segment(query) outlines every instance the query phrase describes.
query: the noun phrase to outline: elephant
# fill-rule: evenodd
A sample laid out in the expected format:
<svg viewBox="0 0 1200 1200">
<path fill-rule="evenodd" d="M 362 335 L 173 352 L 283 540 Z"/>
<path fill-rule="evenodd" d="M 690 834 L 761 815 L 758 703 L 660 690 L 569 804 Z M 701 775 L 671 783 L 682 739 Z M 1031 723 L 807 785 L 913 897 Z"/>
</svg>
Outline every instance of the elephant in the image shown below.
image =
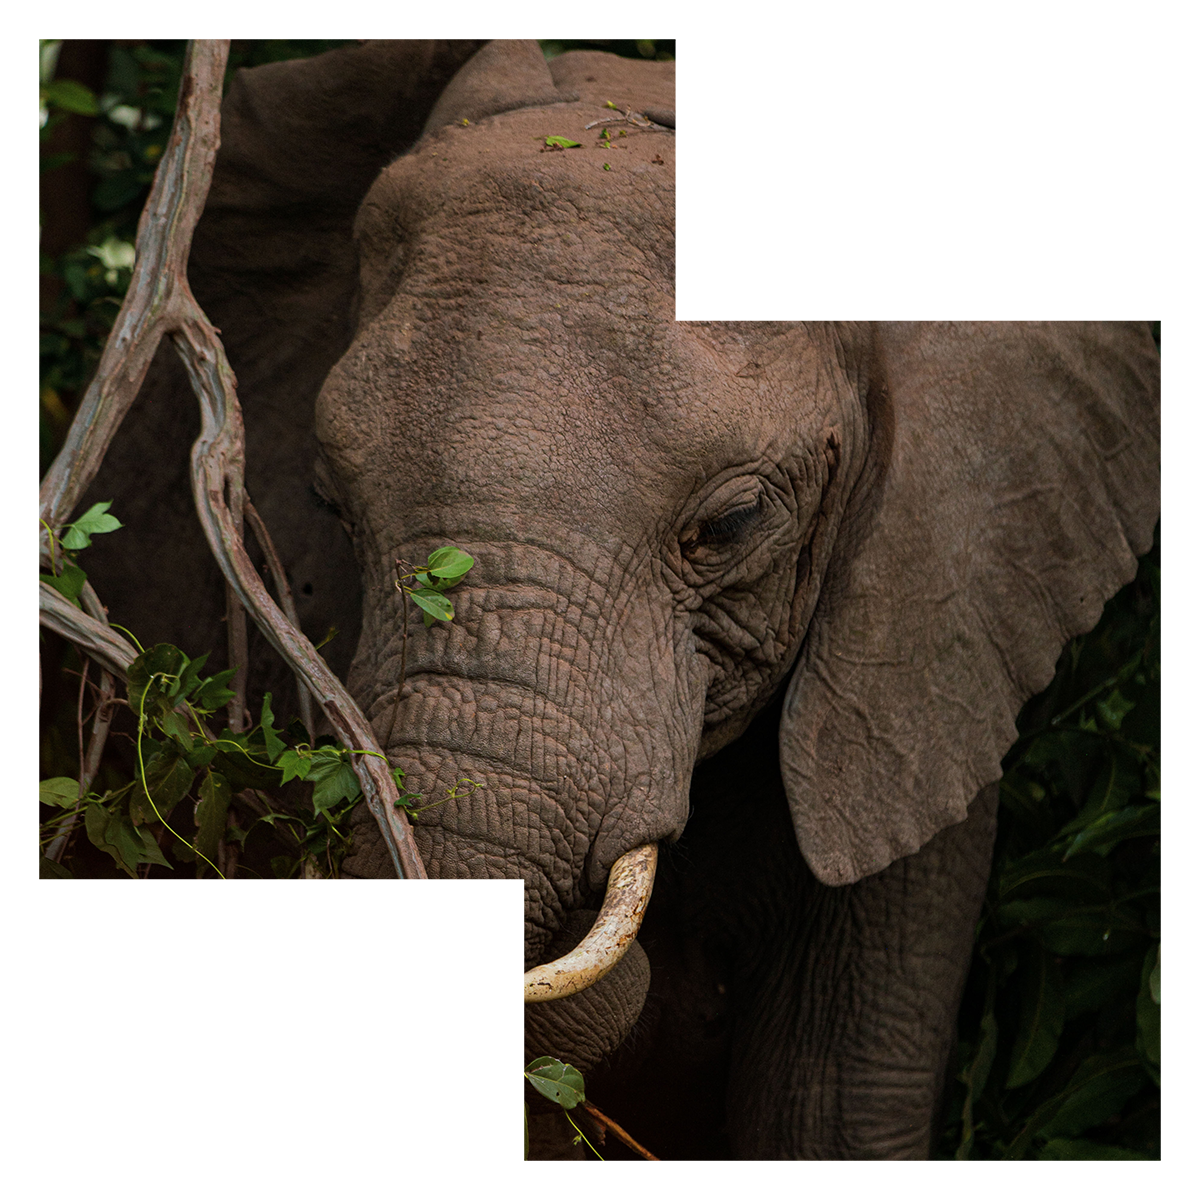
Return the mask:
<svg viewBox="0 0 1200 1200">
<path fill-rule="evenodd" d="M 546 63 L 535 42 L 370 43 L 239 73 L 223 105 L 222 150 L 189 265 L 194 291 L 224 336 L 246 413 L 248 489 L 279 546 L 309 636 L 342 631 L 326 651 L 413 791 L 438 796 L 465 775 L 481 785 L 423 813 L 414 833 L 430 876 L 524 880 L 526 969 L 558 961 L 588 935 L 613 868 L 642 847 L 658 847 L 657 875 L 640 933 L 589 987 L 526 1008 L 526 1056 L 558 1056 L 586 1073 L 589 1098 L 663 1158 L 921 1158 L 929 1156 L 991 854 L 1000 768 L 1022 703 L 1047 685 L 1065 642 L 1089 628 L 1150 546 L 1158 509 L 1158 354 L 1146 323 L 674 321 L 674 65 L 574 51 Z M 113 616 L 149 639 L 218 647 L 223 596 L 190 514 L 184 465 L 186 381 L 164 352 L 91 494 L 112 501 L 131 532 L 90 570 Z M 454 593 L 455 621 L 428 627 L 402 607 L 394 572 L 446 543 L 464 548 L 477 565 Z M 529 1102 L 534 1157 L 582 1156 L 558 1109 Z M 382 836 L 360 804 L 346 875 L 392 875 Z M 281 696 L 286 672 L 256 642 L 250 678 Z"/>
</svg>

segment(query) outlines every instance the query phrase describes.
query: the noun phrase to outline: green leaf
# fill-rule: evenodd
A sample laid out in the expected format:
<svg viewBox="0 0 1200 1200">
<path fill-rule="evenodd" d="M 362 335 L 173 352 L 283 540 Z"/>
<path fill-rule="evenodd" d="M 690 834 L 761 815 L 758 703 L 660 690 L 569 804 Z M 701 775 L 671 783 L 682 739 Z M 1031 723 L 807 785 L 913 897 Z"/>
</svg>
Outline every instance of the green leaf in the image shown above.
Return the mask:
<svg viewBox="0 0 1200 1200">
<path fill-rule="evenodd" d="M 1152 1156 L 1123 1147 L 1106 1145 L 1088 1140 L 1077 1139 L 1055 1138 L 1046 1143 L 1036 1156 L 1040 1160 L 1149 1160 Z"/>
<path fill-rule="evenodd" d="M 1106 900 L 1110 897 L 1111 867 L 1099 856 L 1082 857 L 1068 863 L 1063 863 L 1061 852 L 1053 848 L 1044 848 L 1019 859 L 1002 870 L 999 882 L 999 899 L 1007 901 L 1028 897 L 1061 897 L 1081 903 L 1094 903 Z"/>
<path fill-rule="evenodd" d="M 314 783 L 313 798 L 314 813 L 318 814 L 333 808 L 343 800 L 353 800 L 361 794 L 361 787 L 353 768 L 341 758 L 333 762 L 326 761 L 315 764 L 309 774 L 309 779 Z"/>
<path fill-rule="evenodd" d="M 454 546 L 446 546 L 433 551 L 429 556 L 426 565 L 429 573 L 443 579 L 458 579 L 465 575 L 474 565 L 474 558 Z"/>
<path fill-rule="evenodd" d="M 323 907 L 313 902 L 300 934 L 300 940 L 296 949 L 296 959 L 304 976 L 305 987 L 315 996 L 331 996 L 342 984 L 342 942 Z"/>
<path fill-rule="evenodd" d="M 993 1066 L 997 1050 L 999 1029 L 994 1010 L 997 971 L 994 967 L 989 973 L 985 1008 L 980 1027 L 980 1042 L 971 1060 L 958 1077 L 967 1089 L 962 1112 L 962 1136 L 954 1158 L 961 1161 L 969 1160 L 973 1149 L 975 1128 L 974 1107 L 982 1095 Z"/>
<path fill-rule="evenodd" d="M 76 900 L 77 890 L 73 875 L 65 866 L 42 854 L 37 870 L 37 912 L 38 926 L 67 915 Z"/>
<path fill-rule="evenodd" d="M 83 84 L 73 80 L 63 79 L 54 81 L 42 87 L 42 98 L 44 103 L 55 106 L 69 112 L 86 116 L 97 116 L 100 111 L 98 102 L 94 93 Z"/>
<path fill-rule="evenodd" d="M 79 797 L 79 784 L 77 780 L 65 777 L 55 777 L 39 782 L 39 803 L 64 808 L 73 808 Z"/>
<path fill-rule="evenodd" d="M 1133 947 L 1147 932 L 1137 911 L 1129 904 L 1111 904 L 1082 906 L 1062 897 L 1043 897 L 1004 903 L 995 912 L 1001 927 L 1011 929 L 1027 926 L 1033 930 L 1043 945 L 1054 954 L 1095 956 L 1121 953 Z"/>
<path fill-rule="evenodd" d="M 287 749 L 279 758 L 276 764 L 283 772 L 281 783 L 285 784 L 294 779 L 303 780 L 307 778 L 313 763 L 311 756 L 300 754 L 296 749 Z"/>
<path fill-rule="evenodd" d="M 1121 842 L 1129 838 L 1160 834 L 1160 805 L 1131 806 L 1102 814 L 1078 834 L 1070 843 L 1063 856 L 1065 860 L 1085 850 L 1091 850 L 1101 855 L 1105 855 Z"/>
<path fill-rule="evenodd" d="M 581 143 L 559 135 L 553 135 L 546 137 L 545 142 L 547 147 L 556 147 L 564 149 L 580 147 Z"/>
<path fill-rule="evenodd" d="M 186 976 L 171 984 L 144 1003 L 138 1017 L 138 1029 L 158 1042 L 182 1042 L 225 1027 L 237 1021 L 247 1021 L 263 1012 L 262 1007 L 234 997 L 212 996 L 197 990 L 190 977 Z"/>
<path fill-rule="evenodd" d="M 1116 245 L 1122 261 L 1131 271 L 1140 271 L 1153 257 L 1159 245 L 1159 221 L 1158 198 L 1151 192 L 1143 192 L 1133 198 L 1117 223 Z"/>
<path fill-rule="evenodd" d="M 1145 1075 L 1133 1049 L 1128 1049 L 1090 1056 L 1080 1067 L 1066 1089 L 1064 1102 L 1055 1115 L 1040 1132 L 1049 1139 L 1058 1136 L 1071 1137 L 1090 1129 L 1120 1112 L 1126 1101 L 1145 1084 Z"/>
<path fill-rule="evenodd" d="M 40 574 L 39 579 L 57 591 L 78 607 L 83 587 L 87 580 L 86 574 L 80 567 L 73 563 L 66 563 L 59 575 Z"/>
<path fill-rule="evenodd" d="M 1146 954 L 1142 976 L 1141 985 L 1136 1004 L 1137 1029 L 1136 1048 L 1155 1084 L 1159 1084 L 1160 1052 L 1160 1006 L 1157 983 L 1151 990 L 1151 980 L 1160 970 L 1161 946 L 1156 946 Z"/>
<path fill-rule="evenodd" d="M 463 1054 L 463 1050 L 449 1050 L 439 1054 L 424 1054 L 400 1076 L 400 1086 L 419 1097 L 431 1090 L 444 1093 L 466 1091 L 475 1077 L 475 1069 L 479 1062 L 479 1055 Z"/>
<path fill-rule="evenodd" d="M 123 527 L 121 523 L 107 512 L 112 502 L 99 502 L 90 507 L 79 519 L 67 526 L 61 541 L 65 549 L 76 550 L 87 548 L 91 543 L 90 535 L 110 532 Z"/>
<path fill-rule="evenodd" d="M 232 788 L 223 775 L 213 771 L 207 771 L 199 789 L 200 798 L 195 813 L 197 831 L 193 840 L 193 846 L 197 853 L 214 862 L 217 856 L 218 844 L 225 830 L 227 812 L 232 796 Z M 197 871 L 207 864 L 198 863 Z"/>
<path fill-rule="evenodd" d="M 1022 996 L 1017 1033 L 1012 1050 L 1006 1088 L 1013 1089 L 1032 1081 L 1048 1066 L 1057 1050 L 1065 1016 L 1064 988 L 1061 970 L 1050 954 L 1042 946 L 1032 946 L 1028 949 L 1021 977 Z"/>
<path fill-rule="evenodd" d="M 1156 130 L 1163 125 L 1163 71 L 1157 71 L 1141 85 L 1133 99 L 1133 118 L 1138 124 L 1139 130 Z"/>
<path fill-rule="evenodd" d="M 274 716 L 271 709 L 271 695 L 268 691 L 264 696 L 262 708 L 261 725 L 266 745 L 269 761 L 275 763 L 286 748 L 285 744 L 279 737 L 273 726 Z"/>
<path fill-rule="evenodd" d="M 1096 702 L 1096 710 L 1103 724 L 1112 731 L 1119 730 L 1124 717 L 1135 707 L 1135 702 L 1126 699 L 1118 689 L 1114 689 L 1106 699 Z"/>
<path fill-rule="evenodd" d="M 1065 989 L 1065 1016 L 1068 1021 L 1085 1013 L 1099 1011 L 1116 998 L 1130 996 L 1136 992 L 1142 966 L 1142 955 L 1138 953 L 1109 958 L 1098 958 L 1079 960 L 1070 964 Z"/>
<path fill-rule="evenodd" d="M 127 672 L 127 697 L 136 717 L 144 711 L 147 717 L 153 717 L 157 706 L 161 701 L 167 710 L 173 707 L 172 698 L 177 688 L 177 678 L 187 665 L 186 657 L 181 650 L 171 644 L 159 643 L 132 660 Z"/>
<path fill-rule="evenodd" d="M 454 611 L 450 602 L 439 593 L 428 589 L 419 588 L 411 590 L 409 594 L 417 605 L 427 613 L 432 618 L 443 621 L 449 621 L 453 619 Z"/>
<path fill-rule="evenodd" d="M 252 1050 L 262 1050 L 264 1044 L 276 1027 L 274 1018 L 265 1013 L 261 1013 L 247 1021 L 242 1021 L 227 1033 L 221 1051 L 221 1062 L 233 1062 L 245 1057 Z"/>
<path fill-rule="evenodd" d="M 163 866 L 169 869 L 174 869 L 170 863 L 165 859 L 155 838 L 148 829 L 143 828 L 138 831 L 142 842 L 140 853 L 140 861 Z"/>
<path fill-rule="evenodd" d="M 234 699 L 235 693 L 224 685 L 236 674 L 236 668 L 229 668 L 216 674 L 203 682 L 196 694 L 195 707 L 201 711 L 211 713 L 225 706 Z"/>
<path fill-rule="evenodd" d="M 539 1093 L 569 1110 L 585 1100 L 583 1077 L 577 1069 L 557 1059 L 549 1057 L 540 1057 L 526 1066 L 525 1077 Z"/>
<path fill-rule="evenodd" d="M 1143 170 L 1147 167 L 1152 167 L 1164 154 L 1157 141 L 1140 133 L 1134 138 L 1127 138 L 1116 144 L 1110 153 L 1109 160 L 1114 167 L 1120 167 L 1124 170 Z"/>
<path fill-rule="evenodd" d="M 146 780 L 149 796 L 139 780 L 130 801 L 130 817 L 137 826 L 152 821 L 169 822 L 174 809 L 192 787 L 196 772 L 176 743 L 167 743 L 154 753 L 146 764 Z"/>
</svg>

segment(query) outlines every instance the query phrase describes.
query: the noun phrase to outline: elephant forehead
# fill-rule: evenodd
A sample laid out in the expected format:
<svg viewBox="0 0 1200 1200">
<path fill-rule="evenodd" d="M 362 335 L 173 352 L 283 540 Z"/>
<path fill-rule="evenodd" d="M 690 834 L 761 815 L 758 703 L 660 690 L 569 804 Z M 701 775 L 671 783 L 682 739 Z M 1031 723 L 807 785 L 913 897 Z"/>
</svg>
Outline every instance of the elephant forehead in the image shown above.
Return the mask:
<svg viewBox="0 0 1200 1200">
<path fill-rule="evenodd" d="M 599 105 L 565 104 L 498 115 L 470 126 L 449 126 L 429 136 L 383 172 L 363 201 L 355 229 L 366 259 L 388 258 L 397 249 L 452 258 L 468 275 L 507 265 L 564 279 L 609 278 L 607 267 L 632 259 L 643 275 L 653 274 L 674 287 L 674 134 L 630 127 L 622 137 L 615 125 L 608 140 L 585 126 L 606 116 Z M 546 144 L 548 137 L 581 143 L 568 149 Z"/>
</svg>

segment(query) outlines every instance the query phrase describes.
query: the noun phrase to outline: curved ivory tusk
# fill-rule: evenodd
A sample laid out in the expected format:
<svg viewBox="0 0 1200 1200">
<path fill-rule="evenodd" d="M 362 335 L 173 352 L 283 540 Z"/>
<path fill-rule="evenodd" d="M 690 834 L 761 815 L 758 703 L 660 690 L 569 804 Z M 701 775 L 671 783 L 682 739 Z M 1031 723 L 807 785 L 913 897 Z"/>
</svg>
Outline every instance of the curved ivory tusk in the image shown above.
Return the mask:
<svg viewBox="0 0 1200 1200">
<path fill-rule="evenodd" d="M 653 888 L 657 856 L 657 844 L 646 844 L 626 853 L 613 865 L 601 911 L 592 928 L 576 948 L 557 960 L 534 967 L 525 973 L 525 1003 L 543 1002 L 573 995 L 593 985 L 616 966 L 636 937 Z"/>
</svg>

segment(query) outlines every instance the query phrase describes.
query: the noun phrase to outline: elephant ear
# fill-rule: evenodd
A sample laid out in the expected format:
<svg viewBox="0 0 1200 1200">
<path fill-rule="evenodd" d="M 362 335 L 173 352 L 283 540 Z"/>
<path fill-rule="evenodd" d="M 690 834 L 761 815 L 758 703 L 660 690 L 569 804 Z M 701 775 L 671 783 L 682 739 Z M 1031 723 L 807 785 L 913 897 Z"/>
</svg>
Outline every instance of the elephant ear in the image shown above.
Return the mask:
<svg viewBox="0 0 1200 1200">
<path fill-rule="evenodd" d="M 1001 759 L 1016 737 L 1015 718 L 1025 700 L 1050 684 L 1063 644 L 1096 624 L 1106 600 L 1135 575 L 1137 555 L 1150 549 L 1158 508 L 1158 354 L 1146 324 L 886 324 L 875 328 L 875 443 L 885 446 L 879 473 L 852 497 L 784 706 L 780 735 L 781 767 L 801 850 L 818 879 L 833 886 L 853 882 L 922 847 L 937 831 L 965 819 L 971 798 L 1001 775 Z"/>
<path fill-rule="evenodd" d="M 559 91 L 538 43 L 533 40 L 496 40 L 482 47 L 461 69 L 446 88 L 427 119 L 424 132 L 429 133 L 444 126 L 476 121 L 486 116 L 528 107 L 538 107 L 578 99 L 577 92 Z"/>
</svg>

